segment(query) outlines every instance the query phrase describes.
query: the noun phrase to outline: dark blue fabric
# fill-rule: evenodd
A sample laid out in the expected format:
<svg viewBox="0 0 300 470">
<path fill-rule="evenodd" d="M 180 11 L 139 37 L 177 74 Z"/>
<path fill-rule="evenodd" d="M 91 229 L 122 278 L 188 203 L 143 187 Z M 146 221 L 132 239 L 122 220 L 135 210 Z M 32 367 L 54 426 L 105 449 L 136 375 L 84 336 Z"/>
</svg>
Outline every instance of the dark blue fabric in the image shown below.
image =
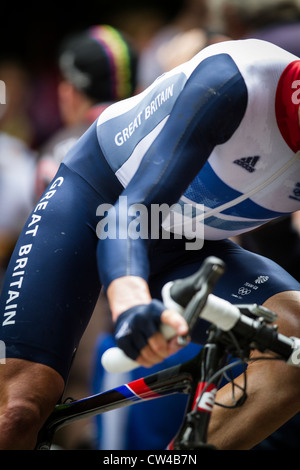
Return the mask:
<svg viewBox="0 0 300 470">
<path fill-rule="evenodd" d="M 50 198 L 43 201 L 44 195 L 25 225 L 10 261 L 1 295 L 0 306 L 0 338 L 6 343 L 6 356 L 32 360 L 46 364 L 58 371 L 66 380 L 74 353 L 91 315 L 98 297 L 100 286 L 95 253 L 98 240 L 95 230 L 97 221 L 96 209 L 101 200 L 100 196 L 80 177 L 62 165 L 56 178 L 63 178 L 63 183 L 56 187 L 56 193 Z M 10 319 L 13 323 L 3 324 L 8 305 L 16 305 L 16 315 Z M 31 245 L 30 253 L 19 256 L 22 247 Z M 11 296 L 12 291 L 16 292 L 16 298 L 7 303 Z M 20 260 L 24 260 L 25 266 L 22 270 L 15 267 L 22 265 Z M 11 286 L 22 277 L 22 284 Z M 16 277 L 16 273 L 23 271 L 24 275 Z M 35 217 L 41 217 L 34 225 Z"/>
<path fill-rule="evenodd" d="M 80 138 L 76 143 L 69 151 L 64 159 L 64 164 L 73 171 L 78 174 L 99 194 L 103 197 L 103 202 L 113 204 L 117 199 L 123 188 L 105 159 L 101 150 L 97 137 L 97 121 L 95 121 L 85 133 Z"/>
</svg>

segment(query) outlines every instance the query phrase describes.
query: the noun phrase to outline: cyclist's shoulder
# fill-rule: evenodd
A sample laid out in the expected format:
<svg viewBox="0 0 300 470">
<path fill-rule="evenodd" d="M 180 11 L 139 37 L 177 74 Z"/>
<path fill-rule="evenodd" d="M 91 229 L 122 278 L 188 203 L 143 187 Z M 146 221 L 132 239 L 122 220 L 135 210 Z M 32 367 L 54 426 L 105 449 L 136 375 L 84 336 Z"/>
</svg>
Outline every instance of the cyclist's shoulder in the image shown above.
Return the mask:
<svg viewBox="0 0 300 470">
<path fill-rule="evenodd" d="M 228 55 L 238 68 L 245 79 L 253 77 L 253 74 L 260 74 L 265 75 L 277 73 L 280 75 L 287 65 L 296 60 L 296 56 L 276 45 L 264 40 L 251 38 L 247 39 L 224 41 L 220 43 L 214 44 L 199 52 L 195 57 L 199 62 L 209 57 L 214 58 L 216 64 L 224 54 Z"/>
</svg>

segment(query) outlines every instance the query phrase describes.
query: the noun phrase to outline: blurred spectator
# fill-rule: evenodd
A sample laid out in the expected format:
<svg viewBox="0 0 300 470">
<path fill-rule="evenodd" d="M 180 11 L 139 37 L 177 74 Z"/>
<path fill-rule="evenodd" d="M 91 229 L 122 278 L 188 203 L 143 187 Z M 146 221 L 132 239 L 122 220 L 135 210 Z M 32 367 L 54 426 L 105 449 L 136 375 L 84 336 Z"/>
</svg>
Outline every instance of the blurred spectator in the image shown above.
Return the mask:
<svg viewBox="0 0 300 470">
<path fill-rule="evenodd" d="M 60 111 L 64 127 L 53 136 L 44 146 L 41 150 L 41 156 L 37 171 L 37 197 L 40 196 L 54 176 L 60 163 L 67 152 L 76 141 L 107 106 L 114 101 L 127 98 L 134 92 L 136 85 L 136 73 L 138 57 L 135 48 L 123 34 L 109 25 L 95 26 L 66 38 L 61 46 L 59 56 L 59 66 L 62 78 L 58 86 L 58 96 Z"/>
<path fill-rule="evenodd" d="M 294 54 L 299 55 L 300 23 L 300 4 L 299 0 L 249 0 L 245 1 L 239 0 L 212 0 L 216 7 L 223 17 L 225 32 L 234 39 L 238 39 L 248 37 L 254 37 L 258 39 L 263 39 L 272 42 Z"/>
<path fill-rule="evenodd" d="M 145 4 L 131 6 L 126 4 L 122 9 L 120 13 L 119 9 L 113 19 L 113 24 L 120 30 L 125 31 L 134 42 L 135 46 L 140 54 L 148 45 L 157 32 L 165 25 L 166 21 L 165 16 L 159 6 Z"/>
<path fill-rule="evenodd" d="M 33 192 L 33 187 L 35 164 L 36 163 L 35 156 L 28 148 L 24 142 L 3 132 L 0 131 L 0 291 L 3 275 L 20 231 L 28 217 L 34 203 Z"/>
<path fill-rule="evenodd" d="M 29 112 L 33 127 L 34 127 L 34 135 L 33 148 L 38 149 L 62 126 L 62 122 L 58 105 L 58 92 L 57 90 L 60 76 L 56 62 L 49 58 L 49 61 L 45 60 L 45 63 L 37 64 L 33 64 L 29 67 L 30 71 L 31 97 L 29 107 Z"/>
<path fill-rule="evenodd" d="M 208 45 L 220 40 L 224 40 L 224 36 L 216 32 L 210 30 L 210 9 L 208 0 L 185 0 L 182 7 L 177 16 L 160 30 L 141 54 L 139 65 L 139 89 L 143 89 L 150 85 L 156 78 L 170 68 L 174 67 L 174 62 L 168 59 L 170 50 L 172 58 L 176 58 L 178 40 L 181 41 L 181 35 L 192 30 L 192 39 L 196 42 L 190 41 L 190 36 L 187 36 L 187 43 L 185 47 L 180 50 L 180 57 L 177 63 L 184 60 L 188 60 L 196 52 Z M 167 45 L 171 46 L 166 50 L 162 49 Z M 165 65 L 165 59 L 169 62 Z M 175 40 L 174 44 L 170 41 Z"/>
<path fill-rule="evenodd" d="M 0 112 L 0 130 L 21 140 L 31 147 L 34 139 L 34 131 L 29 112 L 29 105 L 31 88 L 30 87 L 30 80 L 26 69 L 17 61 L 13 59 L 3 59 L 0 64 L 0 79 L 5 83 L 6 93 L 6 105 L 1 105 Z"/>
<path fill-rule="evenodd" d="M 219 42 L 228 40 L 230 38 L 220 33 L 210 33 L 206 30 L 199 28 L 194 28 L 184 32 L 179 33 L 160 47 L 157 52 L 157 58 L 163 71 L 165 72 L 190 59 L 197 53 L 209 45 Z"/>
</svg>

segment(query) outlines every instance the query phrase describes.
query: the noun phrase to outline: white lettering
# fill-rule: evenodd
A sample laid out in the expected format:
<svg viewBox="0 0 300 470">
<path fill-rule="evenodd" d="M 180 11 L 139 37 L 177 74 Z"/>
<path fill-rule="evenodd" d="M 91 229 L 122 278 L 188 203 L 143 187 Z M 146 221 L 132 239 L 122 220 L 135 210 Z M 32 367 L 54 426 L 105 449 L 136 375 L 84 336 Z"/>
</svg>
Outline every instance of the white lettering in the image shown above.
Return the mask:
<svg viewBox="0 0 300 470">
<path fill-rule="evenodd" d="M 40 199 L 40 202 L 44 201 L 46 199 L 48 200 L 49 199 L 53 197 L 53 196 L 56 192 L 56 190 L 50 190 L 52 191 L 48 191 L 42 199 Z"/>
<path fill-rule="evenodd" d="M 16 264 L 14 268 L 14 270 L 16 270 L 20 268 L 21 269 L 23 269 L 26 265 L 28 261 L 28 260 L 27 256 L 26 258 L 18 258 L 16 262 Z"/>
<path fill-rule="evenodd" d="M 20 289 L 22 285 L 23 281 L 24 278 L 22 277 L 17 281 L 13 281 L 15 282 L 10 283 L 10 286 L 15 286 Z"/>
<path fill-rule="evenodd" d="M 25 255 L 29 254 L 30 250 L 31 252 L 32 244 L 27 244 L 29 245 L 25 245 L 21 246 L 20 250 L 19 251 L 19 256 L 23 256 L 25 253 Z"/>
<path fill-rule="evenodd" d="M 197 462 L 197 454 L 182 454 L 184 453 L 177 454 L 173 452 L 172 453 L 164 454 L 158 454 L 160 453 L 153 454 L 149 454 L 147 458 L 147 463 L 150 465 L 155 465 L 159 464 L 162 465 L 166 464 L 177 465 L 183 465 L 183 467 L 186 463 L 187 465 L 194 464 L 194 466 Z"/>
<path fill-rule="evenodd" d="M 15 317 L 16 313 L 16 311 L 12 311 L 14 312 L 6 312 L 4 313 L 4 317 L 6 317 L 2 324 L 2 326 L 6 326 L 11 324 L 15 324 L 15 319 L 12 319 Z"/>
<path fill-rule="evenodd" d="M 154 100 L 151 101 L 150 105 L 145 108 L 145 120 L 146 120 L 158 110 L 163 103 L 173 96 L 173 90 L 174 86 L 173 84 L 167 88 L 156 96 Z"/>
<path fill-rule="evenodd" d="M 122 133 L 120 132 L 119 132 L 115 135 L 115 143 L 117 146 L 121 146 L 123 145 L 124 141 L 122 137 Z"/>
<path fill-rule="evenodd" d="M 11 275 L 14 277 L 17 276 L 21 276 L 25 274 L 25 271 L 17 271 L 19 272 L 15 272 Z"/>
<path fill-rule="evenodd" d="M 9 296 L 7 300 L 6 301 L 7 304 L 19 297 L 19 292 L 10 290 L 9 289 L 8 294 Z"/>
<path fill-rule="evenodd" d="M 115 135 L 115 139 L 114 139 L 117 146 L 120 146 L 124 144 L 133 134 L 137 128 L 141 125 L 142 121 L 141 117 L 142 115 L 142 110 L 134 119 L 134 120 L 129 123 L 128 127 L 124 128 L 121 132 L 119 132 Z"/>
<path fill-rule="evenodd" d="M 35 237 L 39 227 L 39 225 L 36 225 L 34 229 L 30 230 L 28 230 L 24 233 L 27 235 L 33 235 L 31 236 Z"/>
<path fill-rule="evenodd" d="M 116 456 L 112 454 L 109 455 L 111 456 L 105 456 L 103 459 L 103 464 L 106 465 L 121 465 L 133 467 L 136 465 L 138 457 L 128 456 Z"/>
<path fill-rule="evenodd" d="M 32 244 L 21 245 L 18 253 L 19 257 L 16 261 L 12 275 L 13 279 L 9 286 L 14 289 L 8 290 L 8 297 L 6 301 L 6 306 L 4 316 L 5 318 L 2 324 L 4 326 L 16 323 L 14 318 L 17 312 L 17 304 L 11 304 L 11 302 L 19 297 L 20 293 L 16 289 L 21 289 L 23 283 L 25 272 L 24 268 L 26 267 L 29 259 L 27 255 L 31 252 Z M 50 187 L 50 190 L 46 192 L 44 196 L 37 205 L 34 210 L 30 220 L 27 226 L 28 230 L 24 233 L 33 237 L 37 236 L 36 235 L 39 227 L 38 223 L 42 220 L 42 216 L 35 213 L 40 210 L 45 210 L 50 200 L 56 192 L 58 187 L 62 185 L 64 181 L 64 177 L 57 177 Z"/>
<path fill-rule="evenodd" d="M 28 227 L 30 227 L 35 224 L 41 220 L 41 216 L 39 215 L 33 214 L 32 216 L 32 220 L 28 225 Z"/>
<path fill-rule="evenodd" d="M 147 106 L 145 109 L 145 117 L 146 121 L 151 115 L 151 111 L 149 110 L 151 110 L 150 106 Z"/>
<path fill-rule="evenodd" d="M 137 116 L 129 124 L 129 125 L 115 135 L 114 140 L 116 145 L 120 147 L 129 139 L 140 126 L 142 123 L 142 116 L 144 116 L 144 119 L 147 120 L 162 106 L 162 104 L 173 96 L 174 85 L 172 84 L 163 91 L 158 94 L 150 103 L 150 104 L 145 107 L 144 111 L 139 112 Z"/>
<path fill-rule="evenodd" d="M 56 178 L 54 182 L 52 184 L 50 188 L 50 190 L 54 189 L 55 187 L 60 186 L 63 184 L 64 180 L 64 178 L 63 177 L 59 177 L 57 178 Z"/>
<path fill-rule="evenodd" d="M 39 210 L 43 210 L 47 207 L 48 203 L 48 201 L 43 202 L 39 203 L 38 203 L 34 210 L 34 212 L 38 211 Z"/>
<path fill-rule="evenodd" d="M 215 389 L 203 393 L 198 404 L 197 408 L 211 413 L 213 409 L 213 407 L 215 400 L 215 396 L 217 391 L 216 387 Z"/>
</svg>

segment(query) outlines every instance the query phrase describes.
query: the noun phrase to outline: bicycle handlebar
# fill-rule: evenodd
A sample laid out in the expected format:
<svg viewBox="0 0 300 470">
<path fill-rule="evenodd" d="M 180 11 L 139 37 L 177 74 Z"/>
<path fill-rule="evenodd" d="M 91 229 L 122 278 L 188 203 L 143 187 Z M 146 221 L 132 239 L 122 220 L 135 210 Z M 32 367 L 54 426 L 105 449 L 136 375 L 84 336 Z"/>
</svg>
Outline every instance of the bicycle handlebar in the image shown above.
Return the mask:
<svg viewBox="0 0 300 470">
<path fill-rule="evenodd" d="M 217 281 L 224 271 L 225 267 L 224 263 L 217 258 L 211 257 L 206 259 L 199 271 L 188 278 L 167 283 L 162 290 L 162 297 L 166 308 L 178 311 L 185 317 L 191 330 L 199 317 L 215 325 L 223 331 L 231 331 L 238 334 L 247 339 L 248 343 L 263 351 L 268 349 L 281 356 L 287 363 L 300 366 L 300 339 L 293 337 L 289 338 L 277 332 L 276 328 L 268 325 L 258 317 L 252 318 L 242 313 L 239 307 L 211 293 Z M 140 366 L 137 362 L 127 357 L 123 351 L 117 347 L 107 350 L 102 357 L 102 365 L 109 372 L 127 372 Z M 175 336 L 174 330 L 166 325 L 162 325 L 162 333 L 168 340 Z M 275 318 L 270 311 L 268 321 Z M 294 355 L 299 349 L 299 361 Z"/>
</svg>

